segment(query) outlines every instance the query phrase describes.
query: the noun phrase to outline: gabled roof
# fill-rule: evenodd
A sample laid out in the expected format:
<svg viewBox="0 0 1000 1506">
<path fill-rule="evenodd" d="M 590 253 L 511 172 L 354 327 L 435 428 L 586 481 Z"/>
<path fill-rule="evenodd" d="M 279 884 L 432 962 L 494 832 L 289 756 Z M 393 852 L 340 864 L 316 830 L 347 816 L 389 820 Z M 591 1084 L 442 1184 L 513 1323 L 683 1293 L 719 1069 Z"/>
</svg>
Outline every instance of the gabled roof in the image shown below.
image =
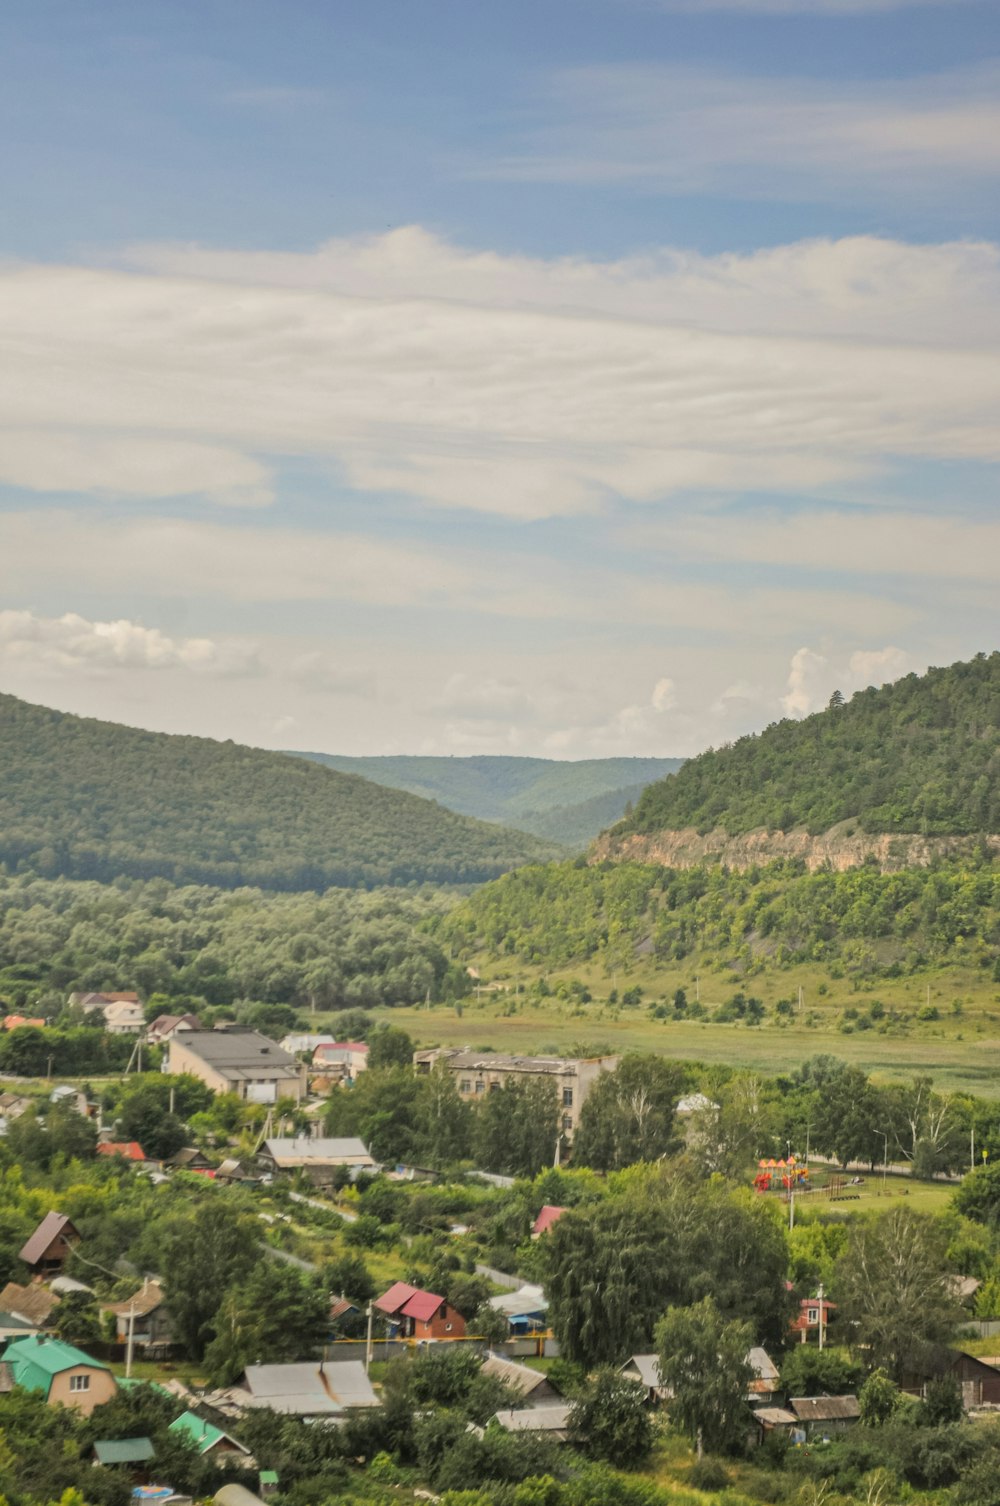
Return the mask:
<svg viewBox="0 0 1000 1506">
<path fill-rule="evenodd" d="M 754 1374 L 755 1380 L 759 1382 L 778 1383 L 780 1376 L 779 1371 L 764 1348 L 760 1346 L 754 1346 L 749 1350 L 747 1358 Z"/>
<path fill-rule="evenodd" d="M 253 1406 L 265 1407 L 289 1415 L 336 1415 L 351 1407 L 370 1407 L 380 1405 L 360 1360 L 336 1362 L 312 1362 L 247 1366 L 245 1377 Z"/>
<path fill-rule="evenodd" d="M 304 1165 L 361 1165 L 374 1168 L 375 1163 L 363 1141 L 355 1137 L 333 1138 L 303 1136 L 269 1139 L 265 1141 L 266 1152 L 279 1167 Z"/>
<path fill-rule="evenodd" d="M 164 1300 L 164 1293 L 160 1281 L 148 1279 L 134 1295 L 126 1300 L 106 1305 L 105 1310 L 126 1318 L 132 1311 L 136 1317 L 145 1316 L 160 1307 Z"/>
<path fill-rule="evenodd" d="M 23 1388 L 48 1393 L 54 1376 L 66 1371 L 83 1367 L 109 1372 L 110 1367 L 61 1340 L 39 1336 L 17 1340 L 8 1346 L 4 1358 L 12 1366 L 16 1383 Z"/>
<path fill-rule="evenodd" d="M 142 1148 L 136 1141 L 126 1142 L 108 1142 L 98 1142 L 96 1149 L 97 1154 L 109 1157 L 118 1157 L 135 1162 L 145 1161 L 146 1157 Z"/>
<path fill-rule="evenodd" d="M 187 1411 L 174 1420 L 169 1426 L 168 1430 L 183 1435 L 192 1441 L 200 1454 L 204 1454 L 221 1441 L 226 1441 L 245 1454 L 250 1452 L 238 1440 L 191 1411 Z"/>
<path fill-rule="evenodd" d="M 36 1264 L 43 1256 L 55 1239 L 61 1235 L 80 1237 L 68 1216 L 51 1210 L 45 1216 L 35 1231 L 20 1251 L 20 1259 L 30 1265 Z"/>
<path fill-rule="evenodd" d="M 572 1404 L 566 1403 L 520 1409 L 498 1411 L 494 1416 L 495 1421 L 508 1432 L 533 1432 L 553 1434 L 565 1434 L 568 1427 Z"/>
<path fill-rule="evenodd" d="M 825 1396 L 806 1398 L 789 1398 L 789 1406 L 799 1420 L 805 1423 L 847 1420 L 856 1420 L 860 1415 L 860 1409 L 857 1397 L 853 1395 Z"/>
<path fill-rule="evenodd" d="M 664 1384 L 660 1376 L 658 1354 L 634 1354 L 620 1367 L 622 1374 L 631 1375 L 638 1379 L 647 1390 L 664 1390 Z"/>
<path fill-rule="evenodd" d="M 536 1315 L 543 1317 L 548 1310 L 548 1303 L 542 1287 L 526 1283 L 515 1291 L 502 1293 L 488 1299 L 489 1305 L 511 1319 Z"/>
<path fill-rule="evenodd" d="M 380 1298 L 375 1301 L 375 1306 L 390 1316 L 402 1315 L 424 1322 L 430 1321 L 446 1301 L 442 1296 L 415 1288 L 404 1282 L 397 1282 Z"/>
<path fill-rule="evenodd" d="M 44 1324 L 58 1303 L 58 1298 L 43 1286 L 33 1284 L 25 1286 L 10 1282 L 0 1292 L 0 1310 L 15 1314 L 33 1323 Z"/>
<path fill-rule="evenodd" d="M 532 1235 L 539 1235 L 547 1231 L 568 1209 L 557 1205 L 543 1205 L 532 1227 Z"/>
<path fill-rule="evenodd" d="M 515 1362 L 490 1351 L 482 1364 L 482 1373 L 502 1381 L 526 1400 L 541 1388 L 547 1393 L 561 1394 L 558 1388 L 546 1374 Z"/>
</svg>

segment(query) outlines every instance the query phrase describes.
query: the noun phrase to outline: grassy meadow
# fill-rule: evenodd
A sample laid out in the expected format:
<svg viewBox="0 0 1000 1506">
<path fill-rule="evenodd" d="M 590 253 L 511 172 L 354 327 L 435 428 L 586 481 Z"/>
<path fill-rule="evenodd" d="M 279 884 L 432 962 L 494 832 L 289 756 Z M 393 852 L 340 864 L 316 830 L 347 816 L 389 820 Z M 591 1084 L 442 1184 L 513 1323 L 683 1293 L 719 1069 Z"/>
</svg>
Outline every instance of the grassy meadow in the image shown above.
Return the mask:
<svg viewBox="0 0 1000 1506">
<path fill-rule="evenodd" d="M 884 1078 L 906 1078 L 926 1071 L 941 1091 L 967 1091 L 986 1098 L 1000 1098 L 1000 988 L 978 968 L 946 967 L 913 976 L 867 982 L 831 978 L 823 968 L 809 965 L 768 971 L 747 979 L 708 970 L 696 975 L 689 966 L 655 966 L 645 958 L 612 979 L 599 964 L 545 974 L 551 994 L 541 997 L 530 991 L 541 970 L 505 960 L 494 965 L 481 961 L 478 991 L 461 1005 L 397 1008 L 382 1016 L 407 1030 L 420 1046 L 445 1045 L 525 1053 L 569 1053 L 649 1051 L 680 1059 L 756 1068 L 771 1074 L 793 1069 L 818 1053 L 831 1053 Z M 655 1018 L 651 1009 L 681 989 L 711 1012 L 740 989 L 763 1000 L 767 1012 L 760 1026 Z M 845 1011 L 856 1010 L 863 1019 L 876 1001 L 883 1006 L 886 1016 L 868 1029 L 845 1017 Z M 560 995 L 560 983 L 582 982 L 594 997 L 588 1004 Z M 643 990 L 640 1003 L 627 1007 L 607 1000 L 614 987 L 620 994 L 638 986 Z M 781 999 L 796 1001 L 792 1016 L 777 1016 L 773 1007 Z M 937 1019 L 919 1018 L 929 1008 L 937 1011 Z"/>
</svg>

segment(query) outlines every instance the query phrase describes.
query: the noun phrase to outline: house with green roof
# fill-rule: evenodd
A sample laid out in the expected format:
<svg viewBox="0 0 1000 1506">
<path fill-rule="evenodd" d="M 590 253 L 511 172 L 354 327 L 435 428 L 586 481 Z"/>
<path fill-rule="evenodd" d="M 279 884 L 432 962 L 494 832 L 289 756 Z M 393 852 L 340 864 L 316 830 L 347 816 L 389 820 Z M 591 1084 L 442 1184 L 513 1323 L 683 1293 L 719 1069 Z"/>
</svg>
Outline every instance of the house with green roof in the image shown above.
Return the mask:
<svg viewBox="0 0 1000 1506">
<path fill-rule="evenodd" d="M 249 1458 L 249 1450 L 234 1438 L 192 1411 L 187 1411 L 172 1422 L 168 1431 L 185 1436 L 194 1443 L 200 1456 L 209 1456 L 215 1463 L 226 1463 L 229 1455 L 229 1462 L 236 1462 L 235 1456 Z"/>
<path fill-rule="evenodd" d="M 41 1335 L 13 1341 L 5 1351 L 4 1360 L 10 1367 L 15 1385 L 44 1395 L 49 1404 L 72 1407 L 86 1415 L 113 1397 L 117 1388 L 115 1377 L 108 1366 L 61 1340 Z"/>
</svg>

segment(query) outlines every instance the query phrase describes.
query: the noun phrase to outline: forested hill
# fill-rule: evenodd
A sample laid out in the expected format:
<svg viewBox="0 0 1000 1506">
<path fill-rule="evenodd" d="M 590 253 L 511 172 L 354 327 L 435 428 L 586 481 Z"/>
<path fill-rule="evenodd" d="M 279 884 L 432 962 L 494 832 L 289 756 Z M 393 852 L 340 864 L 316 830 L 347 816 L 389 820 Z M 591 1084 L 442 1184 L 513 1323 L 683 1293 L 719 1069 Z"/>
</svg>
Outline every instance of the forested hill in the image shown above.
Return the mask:
<svg viewBox="0 0 1000 1506">
<path fill-rule="evenodd" d="M 800 721 L 783 720 L 762 733 L 688 760 L 676 776 L 647 787 L 632 813 L 610 833 L 609 847 L 628 838 L 693 828 L 702 833 L 719 830 L 734 836 L 765 828 L 778 833 L 799 828 L 816 835 L 846 821 L 865 833 L 941 835 L 1000 834 L 1000 652 L 921 675 L 910 675 L 879 689 L 869 688 Z"/>
<path fill-rule="evenodd" d="M 684 760 L 677 758 L 612 758 L 569 761 L 513 756 L 427 757 L 411 756 L 355 757 L 321 753 L 300 753 L 295 755 L 343 772 L 357 774 L 381 784 L 435 800 L 459 813 L 516 827 L 548 840 L 582 848 L 600 831 L 619 819 L 647 785 L 676 771 Z"/>
<path fill-rule="evenodd" d="M 155 733 L 65 714 L 0 694 L 0 863 L 46 875 L 108 881 L 121 875 L 233 887 L 249 884 L 284 890 L 417 882 L 466 883 L 490 879 L 524 862 L 550 857 L 555 849 L 530 836 L 461 816 L 426 800 L 284 755 L 202 738 Z"/>
</svg>

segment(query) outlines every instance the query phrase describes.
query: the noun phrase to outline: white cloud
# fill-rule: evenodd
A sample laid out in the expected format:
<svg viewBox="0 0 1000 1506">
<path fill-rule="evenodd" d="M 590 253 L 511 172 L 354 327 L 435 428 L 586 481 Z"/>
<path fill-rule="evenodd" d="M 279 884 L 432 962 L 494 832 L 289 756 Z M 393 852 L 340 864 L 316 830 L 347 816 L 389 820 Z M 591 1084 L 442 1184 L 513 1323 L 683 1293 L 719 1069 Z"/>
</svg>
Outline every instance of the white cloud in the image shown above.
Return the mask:
<svg viewBox="0 0 1000 1506">
<path fill-rule="evenodd" d="M 58 618 L 40 617 L 28 611 L 0 610 L 0 664 L 19 669 L 129 671 L 180 669 L 208 675 L 240 675 L 260 672 L 256 651 L 242 644 L 222 644 L 207 638 L 172 638 L 158 630 L 128 620 L 90 621 L 72 612 Z"/>
<path fill-rule="evenodd" d="M 844 662 L 802 647 L 793 655 L 789 670 L 786 695 L 782 698 L 782 706 L 786 716 L 803 717 L 823 708 L 837 688 L 846 696 L 872 683 L 880 685 L 891 682 L 909 671 L 911 664 L 909 653 L 890 645 L 877 650 L 857 650 Z"/>
<path fill-rule="evenodd" d="M 672 679 L 662 678 L 654 685 L 651 697 L 651 707 L 656 712 L 665 712 L 674 708 L 677 700 L 676 688 Z"/>
<path fill-rule="evenodd" d="M 840 200 L 849 192 L 904 194 L 933 183 L 945 195 L 956 187 L 956 179 L 994 178 L 1000 169 L 1000 97 L 996 64 L 915 77 L 852 81 L 780 76 L 768 78 L 679 67 L 671 64 L 628 63 L 570 69 L 551 78 L 546 103 L 552 121 L 522 148 L 488 170 L 489 175 L 536 181 L 652 183 L 670 190 L 702 194 L 726 188 L 742 196 L 829 198 Z"/>
<path fill-rule="evenodd" d="M 485 676 L 480 678 L 463 672 L 449 677 L 440 698 L 430 706 L 434 712 L 464 721 L 491 722 L 495 728 L 510 718 L 521 722 L 534 720 L 537 714 L 536 704 L 516 681 Z"/>
<path fill-rule="evenodd" d="M 375 694 L 375 679 L 370 671 L 343 663 L 327 652 L 320 650 L 313 650 L 293 658 L 288 666 L 287 672 L 290 678 L 308 689 L 329 694 L 367 699 Z"/>
<path fill-rule="evenodd" d="M 679 493 L 767 491 L 811 494 L 880 470 L 895 458 L 999 459 L 1000 367 L 989 348 L 1000 333 L 1000 256 L 994 246 L 908 247 L 877 240 L 808 243 L 746 257 L 701 258 L 674 252 L 616 264 L 533 260 L 457 251 L 418 232 L 333 244 L 312 257 L 259 257 L 158 249 L 147 274 L 26 266 L 0 275 L 0 309 L 11 351 L 0 375 L 0 404 L 10 428 L 0 439 L 0 475 L 37 490 L 63 487 L 153 495 L 200 491 L 228 502 L 266 502 L 272 491 L 265 465 L 300 455 L 336 467 L 356 489 L 398 491 L 424 504 L 532 518 L 594 512 L 619 497 L 654 505 Z"/>
</svg>

